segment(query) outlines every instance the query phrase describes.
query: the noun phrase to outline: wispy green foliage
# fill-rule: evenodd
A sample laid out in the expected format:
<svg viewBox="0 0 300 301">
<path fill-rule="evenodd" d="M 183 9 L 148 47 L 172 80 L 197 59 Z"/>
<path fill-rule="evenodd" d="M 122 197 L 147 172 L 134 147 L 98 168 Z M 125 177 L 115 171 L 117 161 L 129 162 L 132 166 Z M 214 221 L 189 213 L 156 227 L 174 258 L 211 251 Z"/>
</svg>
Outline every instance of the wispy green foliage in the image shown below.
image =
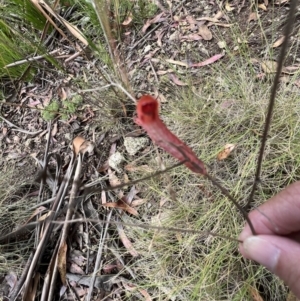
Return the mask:
<svg viewBox="0 0 300 301">
<path fill-rule="evenodd" d="M 66 120 L 73 114 L 77 111 L 79 107 L 82 103 L 82 96 L 80 95 L 75 95 L 74 97 L 65 100 L 61 103 L 57 100 L 56 99 L 52 100 L 49 104 L 42 112 L 42 117 L 45 121 L 49 121 L 54 119 L 56 116 L 60 116 L 61 119 Z"/>
<path fill-rule="evenodd" d="M 42 111 L 42 116 L 45 121 L 50 121 L 54 119 L 57 115 L 59 112 L 60 105 L 58 101 L 56 100 L 52 100 L 48 106 Z"/>
</svg>

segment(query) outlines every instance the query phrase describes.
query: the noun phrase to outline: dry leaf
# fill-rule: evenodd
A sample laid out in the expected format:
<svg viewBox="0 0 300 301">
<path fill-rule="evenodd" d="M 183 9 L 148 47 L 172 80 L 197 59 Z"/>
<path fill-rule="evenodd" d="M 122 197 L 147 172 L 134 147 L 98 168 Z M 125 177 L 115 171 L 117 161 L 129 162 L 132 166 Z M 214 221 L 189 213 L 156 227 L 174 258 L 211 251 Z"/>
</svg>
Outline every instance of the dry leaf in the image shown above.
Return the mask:
<svg viewBox="0 0 300 301">
<path fill-rule="evenodd" d="M 163 12 L 159 14 L 153 18 L 149 20 L 147 20 L 142 29 L 142 32 L 145 33 L 148 28 L 148 26 L 149 28 L 152 24 L 161 22 L 165 20 L 166 19 L 162 17 L 164 14 L 164 12 Z"/>
<path fill-rule="evenodd" d="M 184 62 L 178 61 L 176 61 L 172 59 L 166 59 L 166 62 L 169 63 L 182 66 L 187 67 L 189 67 L 189 64 Z"/>
<path fill-rule="evenodd" d="M 258 14 L 256 12 L 252 12 L 249 16 L 247 22 L 249 23 L 251 21 L 256 21 L 258 18 Z"/>
<path fill-rule="evenodd" d="M 249 291 L 252 298 L 252 301 L 264 301 L 264 300 L 259 293 L 257 289 L 251 286 L 250 288 L 249 286 Z"/>
<path fill-rule="evenodd" d="M 133 257 L 137 257 L 139 255 L 137 251 L 134 248 L 131 242 L 126 235 L 122 225 L 120 223 L 116 223 L 119 236 L 124 246 L 129 252 Z"/>
<path fill-rule="evenodd" d="M 53 126 L 53 128 L 51 132 L 51 136 L 54 137 L 55 137 L 56 133 L 57 135 L 58 130 L 58 126 L 57 121 Z"/>
<path fill-rule="evenodd" d="M 66 92 L 64 88 L 61 88 L 60 99 L 63 101 L 67 99 L 67 97 L 68 97 Z"/>
<path fill-rule="evenodd" d="M 290 77 L 288 76 L 283 76 L 279 77 L 279 82 L 285 84 L 289 83 L 290 81 Z"/>
<path fill-rule="evenodd" d="M 31 0 L 31 1 L 36 7 L 45 17 L 54 27 L 63 37 L 67 39 L 67 37 L 61 29 L 60 29 L 49 15 L 49 14 L 53 16 L 58 22 L 59 23 L 63 25 L 69 30 L 71 34 L 79 40 L 85 45 L 87 46 L 88 42 L 85 38 L 82 32 L 76 27 L 60 16 L 43 0 Z"/>
<path fill-rule="evenodd" d="M 77 154 L 78 156 L 78 154 L 80 150 L 81 145 L 85 142 L 85 139 L 83 137 L 79 136 L 78 136 L 74 138 L 73 141 L 73 150 L 76 156 Z"/>
<path fill-rule="evenodd" d="M 287 74 L 292 75 L 298 72 L 300 67 L 299 65 L 294 65 L 296 66 L 291 66 L 283 67 L 282 69 L 282 73 L 283 73 Z"/>
<path fill-rule="evenodd" d="M 38 218 L 38 221 L 44 221 L 47 217 L 51 215 L 51 211 L 48 212 L 44 214 Z"/>
<path fill-rule="evenodd" d="M 222 54 L 219 54 L 215 55 L 212 57 L 202 62 L 190 65 L 192 66 L 190 67 L 200 67 L 205 66 L 211 64 L 215 62 L 224 56 L 223 52 Z"/>
<path fill-rule="evenodd" d="M 136 199 L 132 201 L 131 206 L 133 207 L 137 207 L 147 202 L 147 200 L 145 199 Z"/>
<path fill-rule="evenodd" d="M 82 268 L 75 263 L 71 263 L 70 265 L 69 263 L 68 271 L 71 273 L 76 274 L 85 275 L 85 273 Z"/>
<path fill-rule="evenodd" d="M 181 36 L 182 41 L 183 40 L 194 41 L 202 40 L 202 37 L 199 35 L 195 33 L 194 34 L 190 34 L 183 36 Z"/>
<path fill-rule="evenodd" d="M 217 24 L 218 20 L 219 19 L 208 17 L 202 17 L 195 19 L 198 21 L 203 21 L 216 22 Z"/>
<path fill-rule="evenodd" d="M 224 13 L 222 11 L 218 11 L 214 17 L 214 19 L 218 19 L 217 20 L 223 17 Z"/>
<path fill-rule="evenodd" d="M 164 75 L 170 73 L 171 73 L 175 70 L 169 69 L 167 70 L 161 70 L 157 71 L 157 75 Z"/>
<path fill-rule="evenodd" d="M 235 147 L 235 144 L 226 144 L 224 147 L 224 149 L 218 153 L 217 158 L 217 159 L 221 161 L 222 160 L 226 159 L 228 157 Z"/>
<path fill-rule="evenodd" d="M 134 291 L 138 290 L 141 294 L 142 295 L 143 295 L 145 301 L 152 301 L 152 299 L 148 292 L 144 289 L 138 288 L 135 284 L 127 282 L 128 283 L 123 282 L 123 284 L 126 290 L 130 291 Z"/>
<path fill-rule="evenodd" d="M 107 207 L 120 209 L 129 213 L 135 216 L 138 216 L 138 214 L 137 210 L 133 208 L 127 204 L 124 201 L 120 200 L 116 201 L 118 202 L 113 202 L 102 204 L 102 206 Z"/>
<path fill-rule="evenodd" d="M 192 16 L 188 16 L 187 15 L 186 20 L 189 24 L 189 28 L 191 32 L 192 30 L 192 32 L 196 30 L 197 30 L 197 26 L 199 25 L 199 22 L 195 20 Z"/>
<path fill-rule="evenodd" d="M 276 73 L 277 68 L 277 64 L 278 65 L 276 61 L 263 61 L 261 64 L 261 66 L 264 72 L 268 74 L 275 73 Z"/>
<path fill-rule="evenodd" d="M 126 26 L 130 24 L 131 23 L 133 19 L 132 20 L 132 15 L 130 14 L 122 23 L 122 25 Z"/>
<path fill-rule="evenodd" d="M 66 278 L 66 259 L 67 245 L 65 241 L 61 244 L 61 245 L 58 252 L 57 257 L 58 255 L 58 262 L 57 264 L 58 270 L 60 274 L 61 280 L 63 284 L 64 285 L 66 286 L 67 285 Z"/>
<path fill-rule="evenodd" d="M 201 35 L 202 36 L 204 40 L 211 40 L 212 38 L 212 34 L 211 32 L 206 25 L 201 25 L 199 28 L 198 32 L 200 36 Z"/>
<path fill-rule="evenodd" d="M 228 24 L 216 22 L 209 22 L 207 25 L 207 27 L 214 26 L 212 25 L 216 26 L 225 27 L 230 27 L 234 25 L 232 24 Z"/>
<path fill-rule="evenodd" d="M 93 151 L 94 149 L 94 145 L 92 142 L 85 140 L 83 137 L 79 136 L 78 136 L 73 139 L 73 150 L 76 156 L 77 155 L 80 153 L 84 155 L 85 153 L 89 153 L 90 155 Z"/>
<path fill-rule="evenodd" d="M 169 77 L 176 85 L 181 86 L 187 86 L 187 84 L 183 82 L 174 74 L 169 74 Z"/>
<path fill-rule="evenodd" d="M 234 10 L 234 6 L 233 8 L 228 2 L 226 2 L 225 7 L 226 11 L 230 12 Z"/>
<path fill-rule="evenodd" d="M 258 8 L 260 8 L 265 11 L 267 11 L 267 6 L 266 8 L 265 4 L 260 4 L 259 3 Z"/>
<path fill-rule="evenodd" d="M 29 301 L 33 301 L 36 300 L 36 299 L 38 284 L 40 284 L 40 277 L 41 279 L 40 273 L 36 272 L 36 273 L 33 279 L 32 278 L 29 284 L 30 289 L 28 290 L 27 291 L 27 295 L 23 295 L 23 300 Z"/>
<path fill-rule="evenodd" d="M 195 20 L 192 16 L 188 15 L 186 18 L 186 20 L 190 25 L 190 30 L 192 31 L 196 29 L 198 23 L 199 22 Z"/>
<path fill-rule="evenodd" d="M 43 206 L 39 206 L 41 207 L 36 208 L 33 213 L 28 219 L 25 224 L 27 224 L 32 218 L 46 210 L 47 210 L 49 209 Z"/>
<path fill-rule="evenodd" d="M 275 48 L 281 46 L 285 39 L 285 36 L 280 37 L 278 40 L 275 41 L 272 47 Z"/>
<path fill-rule="evenodd" d="M 113 186 L 117 186 L 121 184 L 121 182 L 112 170 L 109 167 L 108 171 L 109 179 L 110 186 L 115 187 Z"/>
</svg>

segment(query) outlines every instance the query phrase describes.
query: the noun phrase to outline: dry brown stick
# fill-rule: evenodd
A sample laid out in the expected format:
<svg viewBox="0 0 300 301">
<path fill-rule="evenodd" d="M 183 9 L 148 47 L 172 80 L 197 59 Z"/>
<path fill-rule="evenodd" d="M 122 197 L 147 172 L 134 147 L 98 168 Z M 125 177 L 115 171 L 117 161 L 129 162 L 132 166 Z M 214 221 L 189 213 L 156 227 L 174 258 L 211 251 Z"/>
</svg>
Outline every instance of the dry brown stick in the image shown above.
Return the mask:
<svg viewBox="0 0 300 301">
<path fill-rule="evenodd" d="M 48 53 L 41 55 L 36 56 L 21 60 L 17 61 L 13 63 L 11 63 L 3 67 L 4 68 L 8 68 L 24 64 L 25 63 L 27 63 L 39 60 L 46 57 L 46 56 L 55 54 L 55 53 L 59 52 L 59 48 Z"/>
<path fill-rule="evenodd" d="M 284 35 L 285 39 L 281 47 L 281 51 L 279 56 L 276 73 L 274 79 L 270 97 L 263 135 L 261 140 L 261 144 L 258 158 L 256 172 L 255 177 L 251 191 L 246 205 L 246 209 L 249 209 L 250 205 L 253 200 L 254 194 L 260 179 L 263 157 L 269 130 L 271 123 L 275 101 L 276 94 L 282 69 L 286 51 L 288 44 L 289 37 L 291 33 L 295 18 L 296 10 L 299 0 L 291 0 L 291 3 L 287 19 L 287 23 L 285 28 Z"/>
<path fill-rule="evenodd" d="M 243 243 L 241 240 L 231 237 L 219 234 L 209 231 L 202 231 L 190 229 L 186 229 L 171 227 L 164 227 L 164 228 L 147 224 L 134 223 L 110 221 L 109 222 L 105 221 L 100 221 L 97 219 L 88 219 L 81 218 L 77 219 L 74 219 L 67 222 L 70 223 L 77 223 L 88 222 L 100 224 L 109 224 L 116 225 L 119 223 L 126 226 L 131 227 L 135 227 L 145 229 L 152 229 L 161 231 L 166 232 L 179 232 L 189 234 L 193 234 L 207 236 L 211 235 L 212 236 L 230 240 L 236 242 Z M 31 226 L 36 226 L 37 223 L 42 223 L 40 222 L 34 222 L 24 226 L 26 227 Z M 65 221 L 52 221 L 53 224 L 61 224 L 65 223 Z"/>
<path fill-rule="evenodd" d="M 43 236 L 39 242 L 32 260 L 32 263 L 29 269 L 24 286 L 24 295 L 27 295 L 27 291 L 31 288 L 30 287 L 31 280 L 36 269 L 39 263 L 54 226 L 53 222 L 57 216 L 57 212 L 61 205 L 67 189 L 73 170 L 74 166 L 73 161 L 73 156 L 69 165 L 67 173 L 62 183 L 55 200 L 52 207 L 52 210 L 46 220 L 45 224 L 45 228 Z"/>
<path fill-rule="evenodd" d="M 91 280 L 88 292 L 86 299 L 87 301 L 91 300 L 91 298 L 95 281 L 97 272 L 99 271 L 100 267 L 101 260 L 102 256 L 102 252 L 104 247 L 104 240 L 107 234 L 108 228 L 112 214 L 113 211 L 111 210 L 108 215 L 107 217 L 107 221 L 105 222 L 106 226 L 103 232 L 103 234 L 100 240 L 99 241 L 98 250 L 95 264 L 94 269 Z"/>
</svg>

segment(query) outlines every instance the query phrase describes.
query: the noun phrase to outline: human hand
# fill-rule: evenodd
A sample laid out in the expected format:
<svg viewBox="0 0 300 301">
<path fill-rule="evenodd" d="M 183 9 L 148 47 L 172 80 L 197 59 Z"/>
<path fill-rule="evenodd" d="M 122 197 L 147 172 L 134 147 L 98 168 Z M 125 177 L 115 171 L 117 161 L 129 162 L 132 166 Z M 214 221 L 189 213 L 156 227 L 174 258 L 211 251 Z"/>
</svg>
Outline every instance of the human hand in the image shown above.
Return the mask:
<svg viewBox="0 0 300 301">
<path fill-rule="evenodd" d="M 251 259 L 261 264 L 278 276 L 285 282 L 298 298 L 300 297 L 300 181 L 289 186 L 278 194 L 267 201 L 256 209 L 249 213 L 249 217 L 258 235 L 254 237 L 247 223 L 238 239 L 244 242 L 240 246 L 240 252 L 246 258 Z"/>
</svg>

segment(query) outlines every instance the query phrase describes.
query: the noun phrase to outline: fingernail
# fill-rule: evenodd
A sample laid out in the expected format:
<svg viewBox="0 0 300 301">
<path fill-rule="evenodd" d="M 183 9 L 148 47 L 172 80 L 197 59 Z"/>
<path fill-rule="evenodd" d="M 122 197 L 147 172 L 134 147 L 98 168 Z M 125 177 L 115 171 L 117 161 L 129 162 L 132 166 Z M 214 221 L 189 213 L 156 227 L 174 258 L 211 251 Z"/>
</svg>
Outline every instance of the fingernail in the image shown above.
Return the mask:
<svg viewBox="0 0 300 301">
<path fill-rule="evenodd" d="M 280 253 L 280 249 L 279 249 L 274 245 L 267 241 L 259 237 L 255 236 L 251 236 L 246 239 L 243 244 L 244 249 L 246 253 L 247 257 L 261 264 L 266 267 L 266 268 L 272 272 L 274 272 L 276 268 L 279 259 Z"/>
</svg>

